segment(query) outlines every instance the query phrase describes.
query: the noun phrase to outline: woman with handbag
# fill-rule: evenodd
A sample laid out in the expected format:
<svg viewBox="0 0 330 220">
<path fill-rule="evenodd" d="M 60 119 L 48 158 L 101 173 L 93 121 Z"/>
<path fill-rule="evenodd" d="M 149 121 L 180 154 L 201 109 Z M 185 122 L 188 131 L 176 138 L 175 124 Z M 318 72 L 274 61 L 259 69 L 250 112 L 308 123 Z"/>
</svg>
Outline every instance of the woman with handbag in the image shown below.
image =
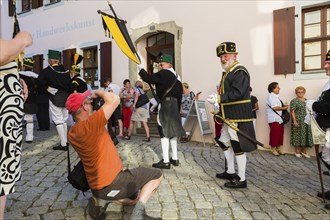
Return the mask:
<svg viewBox="0 0 330 220">
<path fill-rule="evenodd" d="M 269 124 L 270 130 L 270 137 L 269 144 L 271 147 L 271 153 L 276 156 L 278 156 L 284 154 L 279 147 L 284 144 L 283 143 L 284 129 L 284 125 L 283 120 L 281 116 L 283 111 L 288 109 L 288 105 L 282 105 L 282 103 L 278 95 L 280 91 L 280 88 L 278 83 L 277 82 L 273 82 L 268 85 L 268 90 L 269 94 L 267 99 L 266 102 L 267 120 Z"/>
<path fill-rule="evenodd" d="M 134 96 L 133 108 L 133 112 L 132 114 L 127 136 L 125 136 L 125 139 L 130 140 L 133 128 L 134 122 L 142 122 L 143 125 L 146 133 L 146 138 L 143 140 L 146 142 L 150 142 L 150 137 L 148 123 L 147 125 L 149 114 L 148 109 L 148 105 L 149 100 L 145 93 L 143 91 L 143 85 L 142 81 L 138 80 L 135 84 L 136 89 L 135 87 L 133 98 Z"/>
</svg>

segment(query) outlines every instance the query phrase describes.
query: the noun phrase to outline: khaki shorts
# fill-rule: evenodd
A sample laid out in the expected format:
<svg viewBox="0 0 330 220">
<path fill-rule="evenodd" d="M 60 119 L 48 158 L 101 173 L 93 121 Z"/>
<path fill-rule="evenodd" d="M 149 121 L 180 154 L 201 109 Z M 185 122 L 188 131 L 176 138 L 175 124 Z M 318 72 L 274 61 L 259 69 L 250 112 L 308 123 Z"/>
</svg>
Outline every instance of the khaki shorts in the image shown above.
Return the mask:
<svg viewBox="0 0 330 220">
<path fill-rule="evenodd" d="M 92 190 L 93 195 L 97 198 L 108 200 L 117 200 L 121 199 L 128 198 L 134 199 L 133 196 L 147 183 L 152 180 L 155 180 L 161 177 L 162 173 L 159 169 L 139 167 L 140 168 L 128 169 L 124 170 L 120 172 L 112 183 L 104 188 L 100 190 Z"/>
</svg>

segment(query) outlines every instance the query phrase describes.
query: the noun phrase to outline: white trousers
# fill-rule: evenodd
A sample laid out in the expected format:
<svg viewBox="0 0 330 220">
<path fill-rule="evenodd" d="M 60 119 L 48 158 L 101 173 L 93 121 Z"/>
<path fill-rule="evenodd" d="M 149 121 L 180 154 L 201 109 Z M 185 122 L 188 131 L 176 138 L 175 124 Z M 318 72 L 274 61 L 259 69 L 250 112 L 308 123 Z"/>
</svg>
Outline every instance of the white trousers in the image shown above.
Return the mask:
<svg viewBox="0 0 330 220">
<path fill-rule="evenodd" d="M 34 127 L 33 120 L 33 114 L 26 114 L 24 115 L 24 119 L 26 122 L 26 135 L 25 140 L 28 141 L 33 141 L 33 131 Z"/>
</svg>

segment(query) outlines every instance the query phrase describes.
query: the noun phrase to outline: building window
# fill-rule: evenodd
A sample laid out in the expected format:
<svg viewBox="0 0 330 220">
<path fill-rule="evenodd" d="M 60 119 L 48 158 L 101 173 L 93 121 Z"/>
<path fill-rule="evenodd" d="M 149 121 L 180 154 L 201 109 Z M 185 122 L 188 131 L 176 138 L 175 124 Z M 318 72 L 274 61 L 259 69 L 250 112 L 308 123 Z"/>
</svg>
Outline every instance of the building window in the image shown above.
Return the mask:
<svg viewBox="0 0 330 220">
<path fill-rule="evenodd" d="M 61 0 L 45 0 L 45 6 L 51 5 L 54 4 L 61 2 Z"/>
<path fill-rule="evenodd" d="M 26 12 L 31 10 L 31 0 L 22 0 L 22 12 Z"/>
<path fill-rule="evenodd" d="M 21 14 L 26 13 L 31 11 L 31 6 L 32 6 L 31 4 L 32 0 L 16 0 L 16 12 L 17 14 Z"/>
<path fill-rule="evenodd" d="M 94 87 L 99 84 L 97 83 L 98 79 L 98 58 L 97 47 L 95 46 L 96 47 L 84 48 L 83 51 L 83 78 L 85 79 L 86 83 Z"/>
<path fill-rule="evenodd" d="M 325 59 L 325 53 L 330 47 L 330 6 L 328 5 L 316 7 L 302 10 L 302 71 L 304 72 L 322 70 L 323 66 L 323 62 Z"/>
</svg>

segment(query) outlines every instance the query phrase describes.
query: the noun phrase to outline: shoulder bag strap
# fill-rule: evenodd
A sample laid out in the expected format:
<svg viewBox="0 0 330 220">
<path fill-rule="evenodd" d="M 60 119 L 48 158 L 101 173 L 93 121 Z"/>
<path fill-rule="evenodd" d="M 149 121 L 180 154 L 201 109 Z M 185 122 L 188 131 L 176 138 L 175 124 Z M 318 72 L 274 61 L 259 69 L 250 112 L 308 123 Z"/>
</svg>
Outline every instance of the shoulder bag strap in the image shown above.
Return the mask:
<svg viewBox="0 0 330 220">
<path fill-rule="evenodd" d="M 162 99 L 169 93 L 176 83 L 177 79 L 177 75 L 176 73 L 176 78 L 174 82 L 169 89 L 167 89 L 162 98 Z"/>
<path fill-rule="evenodd" d="M 71 168 L 70 159 L 69 146 L 68 147 L 67 151 L 67 155 L 68 169 L 68 173 L 70 176 L 71 172 Z"/>
<path fill-rule="evenodd" d="M 271 106 L 267 104 L 275 113 L 281 117 L 282 117 L 278 112 L 271 108 Z"/>
</svg>

